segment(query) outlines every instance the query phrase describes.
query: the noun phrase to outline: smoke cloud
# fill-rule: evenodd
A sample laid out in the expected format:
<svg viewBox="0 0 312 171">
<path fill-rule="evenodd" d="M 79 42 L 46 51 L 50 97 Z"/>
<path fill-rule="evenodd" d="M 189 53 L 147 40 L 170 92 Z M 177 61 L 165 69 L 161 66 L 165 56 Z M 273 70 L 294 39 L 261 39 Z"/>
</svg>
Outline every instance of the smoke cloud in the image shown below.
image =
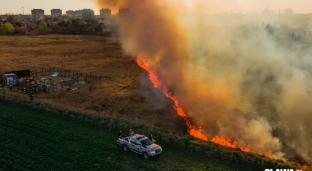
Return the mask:
<svg viewBox="0 0 312 171">
<path fill-rule="evenodd" d="M 162 81 L 174 92 L 188 116 L 192 117 L 203 129 L 207 137 L 222 136 L 237 140 L 240 147 L 250 146 L 252 152 L 265 154 L 269 152 L 272 157 L 281 158 L 298 155 L 306 161 L 312 163 L 312 137 L 308 135 L 312 127 L 312 103 L 311 92 L 312 84 L 311 80 L 312 66 L 311 55 L 312 21 L 305 15 L 275 15 L 270 13 L 261 15 L 220 15 L 206 15 L 202 14 L 203 7 L 209 6 L 206 1 L 186 1 L 142 0 L 95 0 L 101 8 L 111 8 L 116 10 L 120 8 L 127 8 L 126 12 L 120 15 L 120 31 L 122 44 L 126 53 L 136 56 L 139 52 L 149 57 L 146 61 L 152 69 L 158 73 Z M 186 9 L 194 13 L 180 13 Z"/>
</svg>

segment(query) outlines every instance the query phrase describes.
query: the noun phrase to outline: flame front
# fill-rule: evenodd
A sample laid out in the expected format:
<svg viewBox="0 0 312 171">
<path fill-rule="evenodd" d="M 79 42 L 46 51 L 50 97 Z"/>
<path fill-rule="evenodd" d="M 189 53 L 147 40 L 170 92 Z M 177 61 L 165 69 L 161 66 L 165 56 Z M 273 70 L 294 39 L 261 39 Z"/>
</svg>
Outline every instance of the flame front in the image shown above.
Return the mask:
<svg viewBox="0 0 312 171">
<path fill-rule="evenodd" d="M 174 107 L 177 112 L 177 114 L 183 118 L 186 122 L 186 124 L 189 129 L 189 134 L 194 137 L 205 141 L 210 141 L 220 145 L 232 148 L 238 148 L 238 143 L 237 141 L 233 141 L 229 138 L 226 138 L 222 136 L 216 136 L 209 140 L 208 136 L 205 135 L 203 129 L 199 128 L 196 128 L 190 121 L 184 111 L 180 105 L 178 100 L 168 89 L 159 79 L 155 71 L 154 71 L 147 66 L 143 61 L 142 55 L 138 55 L 136 61 L 138 65 L 149 73 L 149 78 L 152 83 L 153 83 L 154 87 L 154 88 L 158 88 L 162 90 L 166 97 L 170 99 L 174 102 Z M 246 152 L 250 152 L 250 146 L 248 146 L 244 148 L 240 148 L 241 150 Z"/>
</svg>

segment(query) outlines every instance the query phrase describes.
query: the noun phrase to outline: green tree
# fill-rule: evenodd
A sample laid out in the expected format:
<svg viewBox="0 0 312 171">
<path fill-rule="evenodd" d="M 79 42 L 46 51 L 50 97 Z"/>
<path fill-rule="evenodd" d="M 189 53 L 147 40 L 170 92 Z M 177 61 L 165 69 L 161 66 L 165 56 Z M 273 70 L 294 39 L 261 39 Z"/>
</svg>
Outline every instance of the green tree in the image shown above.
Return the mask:
<svg viewBox="0 0 312 171">
<path fill-rule="evenodd" d="M 265 28 L 266 30 L 269 34 L 273 34 L 274 32 L 274 31 L 273 27 L 269 24 L 267 24 Z"/>
<path fill-rule="evenodd" d="M 16 19 L 14 18 L 14 14 L 11 14 L 7 13 L 6 16 L 6 21 L 4 22 L 15 23 Z"/>
<path fill-rule="evenodd" d="M 40 25 L 40 29 L 47 31 L 48 29 L 48 25 L 46 21 L 41 21 Z"/>
<path fill-rule="evenodd" d="M 95 16 L 91 13 L 87 13 L 83 15 L 83 19 L 86 20 L 91 20 L 95 18 Z"/>
<path fill-rule="evenodd" d="M 14 26 L 10 23 L 8 22 L 6 23 L 2 26 L 0 28 L 0 33 L 3 34 L 9 34 L 13 32 L 14 28 Z"/>
<path fill-rule="evenodd" d="M 37 30 L 37 34 L 47 34 L 48 32 L 48 23 L 45 21 L 41 21 L 39 26 Z"/>
</svg>

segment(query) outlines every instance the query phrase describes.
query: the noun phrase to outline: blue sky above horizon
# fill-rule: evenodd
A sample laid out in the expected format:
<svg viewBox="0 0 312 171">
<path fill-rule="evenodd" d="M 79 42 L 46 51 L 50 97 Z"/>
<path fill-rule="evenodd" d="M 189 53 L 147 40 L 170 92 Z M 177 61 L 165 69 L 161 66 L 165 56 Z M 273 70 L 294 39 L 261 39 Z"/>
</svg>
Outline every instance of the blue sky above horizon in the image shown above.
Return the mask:
<svg viewBox="0 0 312 171">
<path fill-rule="evenodd" d="M 213 9 L 212 13 L 213 12 L 240 12 L 244 13 L 249 12 L 254 12 L 261 11 L 267 8 L 273 9 L 275 11 L 282 9 L 292 8 L 296 13 L 312 13 L 312 0 L 208 0 L 164 0 L 169 2 L 172 1 L 180 2 L 184 1 L 188 5 L 199 4 L 205 4 L 204 8 L 208 10 Z M 90 9 L 95 10 L 95 14 L 99 14 L 99 9 L 96 5 L 93 0 L 0 0 L 0 14 L 10 13 L 17 14 L 22 14 L 23 12 L 22 6 L 25 14 L 30 14 L 32 9 L 37 8 L 45 10 L 45 14 L 50 14 L 50 10 L 56 8 L 62 9 L 64 14 L 67 10 Z"/>
</svg>

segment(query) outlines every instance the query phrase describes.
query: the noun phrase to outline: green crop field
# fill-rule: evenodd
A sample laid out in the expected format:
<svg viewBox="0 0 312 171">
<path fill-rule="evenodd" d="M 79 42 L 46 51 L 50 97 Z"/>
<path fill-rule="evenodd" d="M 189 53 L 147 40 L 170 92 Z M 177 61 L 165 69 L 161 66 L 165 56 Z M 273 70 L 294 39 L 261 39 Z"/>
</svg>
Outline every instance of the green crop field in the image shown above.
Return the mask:
<svg viewBox="0 0 312 171">
<path fill-rule="evenodd" d="M 243 166 L 218 162 L 205 159 L 198 156 L 191 155 L 186 151 L 181 150 L 170 147 L 163 146 L 163 153 L 160 157 L 149 160 L 145 160 L 142 156 L 134 153 L 125 153 L 121 148 L 116 146 L 116 141 L 117 133 L 106 129 L 64 116 L 29 107 L 22 106 L 4 101 L 0 101 L 0 170 L 98 170 L 223 170 L 254 170 L 251 168 L 246 168 Z"/>
</svg>

